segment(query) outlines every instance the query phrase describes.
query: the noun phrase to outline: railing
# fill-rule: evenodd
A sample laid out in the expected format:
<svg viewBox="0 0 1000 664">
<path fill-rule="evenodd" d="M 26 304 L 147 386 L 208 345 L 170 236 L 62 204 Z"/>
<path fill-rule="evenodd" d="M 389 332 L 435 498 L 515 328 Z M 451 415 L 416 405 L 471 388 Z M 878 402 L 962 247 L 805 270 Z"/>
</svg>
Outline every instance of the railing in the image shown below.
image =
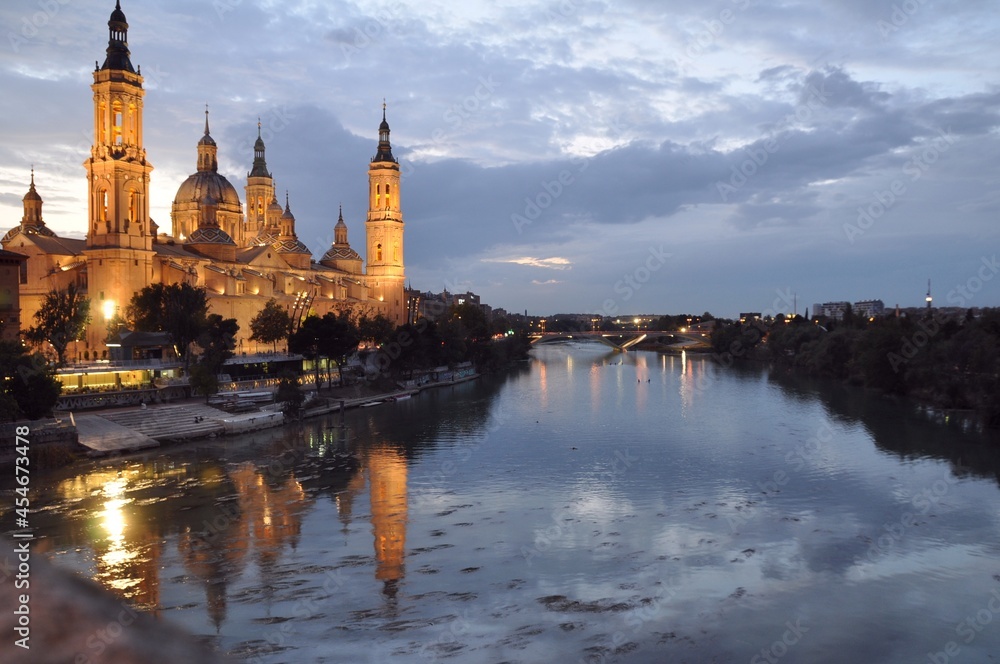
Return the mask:
<svg viewBox="0 0 1000 664">
<path fill-rule="evenodd" d="M 265 362 L 280 360 L 299 360 L 303 359 L 301 355 L 282 351 L 268 351 L 262 352 L 258 351 L 253 353 L 242 353 L 238 352 L 232 357 L 226 360 L 224 364 L 228 365 L 237 364 L 245 364 Z"/>
<path fill-rule="evenodd" d="M 64 373 L 99 372 L 120 369 L 167 369 L 183 367 L 183 360 L 179 358 L 171 359 L 99 360 L 69 364 L 59 369 L 58 373 Z M 300 360 L 303 356 L 291 353 L 266 351 L 249 354 L 237 354 L 227 360 L 224 364 L 243 364 L 265 362 L 279 360 Z"/>
<path fill-rule="evenodd" d="M 60 396 L 55 409 L 61 411 L 76 411 L 99 408 L 137 406 L 143 403 L 164 403 L 185 398 L 187 396 L 183 388 L 177 387 L 163 389 L 140 389 L 110 392 L 98 392 L 71 394 Z"/>
<path fill-rule="evenodd" d="M 97 373 L 120 369 L 128 370 L 135 369 L 161 369 L 180 368 L 184 363 L 178 359 L 165 360 L 159 359 L 147 359 L 145 360 L 104 360 L 68 365 L 59 369 L 58 373 Z"/>
</svg>

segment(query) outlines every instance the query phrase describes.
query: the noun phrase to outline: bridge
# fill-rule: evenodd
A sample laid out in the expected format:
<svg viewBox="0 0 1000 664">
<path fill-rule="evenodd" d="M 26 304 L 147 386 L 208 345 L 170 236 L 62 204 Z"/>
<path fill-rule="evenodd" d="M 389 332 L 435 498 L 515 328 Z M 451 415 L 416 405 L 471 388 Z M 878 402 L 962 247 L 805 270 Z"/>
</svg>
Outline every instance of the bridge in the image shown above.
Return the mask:
<svg viewBox="0 0 1000 664">
<path fill-rule="evenodd" d="M 534 333 L 529 336 L 532 345 L 554 341 L 572 339 L 597 341 L 611 347 L 617 351 L 626 351 L 630 348 L 645 341 L 674 346 L 682 346 L 687 348 L 708 346 L 709 340 L 708 334 L 696 331 L 680 332 L 668 332 L 644 330 L 621 330 L 613 332 L 601 331 L 583 331 Z"/>
</svg>

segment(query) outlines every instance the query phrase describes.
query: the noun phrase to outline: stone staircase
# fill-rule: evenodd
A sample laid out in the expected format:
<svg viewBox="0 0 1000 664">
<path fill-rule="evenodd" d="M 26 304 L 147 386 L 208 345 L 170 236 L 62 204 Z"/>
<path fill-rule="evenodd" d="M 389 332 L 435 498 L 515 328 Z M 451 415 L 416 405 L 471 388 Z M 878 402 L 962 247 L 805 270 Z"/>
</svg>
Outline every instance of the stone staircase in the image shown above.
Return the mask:
<svg viewBox="0 0 1000 664">
<path fill-rule="evenodd" d="M 102 414 L 105 419 L 143 434 L 158 441 L 172 441 L 196 439 L 225 433 L 222 419 L 228 416 L 223 411 L 202 404 L 174 405 L 155 406 L 144 410 L 138 409 Z"/>
</svg>

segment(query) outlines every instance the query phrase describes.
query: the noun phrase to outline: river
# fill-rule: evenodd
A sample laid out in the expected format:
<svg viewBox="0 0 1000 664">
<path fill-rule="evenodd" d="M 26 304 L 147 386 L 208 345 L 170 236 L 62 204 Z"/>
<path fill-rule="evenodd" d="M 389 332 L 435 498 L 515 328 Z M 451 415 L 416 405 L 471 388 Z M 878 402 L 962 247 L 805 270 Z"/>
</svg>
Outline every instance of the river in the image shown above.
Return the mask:
<svg viewBox="0 0 1000 664">
<path fill-rule="evenodd" d="M 74 569 L 238 658 L 269 664 L 327 662 L 715 662 L 904 663 L 985 662 L 1000 650 L 1000 456 L 995 444 L 949 421 L 933 421 L 912 405 L 844 386 L 781 376 L 761 367 L 721 369 L 710 358 L 665 356 L 644 352 L 611 355 L 600 345 L 568 343 L 534 349 L 531 361 L 506 374 L 367 409 L 321 419 L 278 430 L 175 447 L 125 459 L 85 462 L 32 479 L 36 549 L 63 567 Z"/>
</svg>

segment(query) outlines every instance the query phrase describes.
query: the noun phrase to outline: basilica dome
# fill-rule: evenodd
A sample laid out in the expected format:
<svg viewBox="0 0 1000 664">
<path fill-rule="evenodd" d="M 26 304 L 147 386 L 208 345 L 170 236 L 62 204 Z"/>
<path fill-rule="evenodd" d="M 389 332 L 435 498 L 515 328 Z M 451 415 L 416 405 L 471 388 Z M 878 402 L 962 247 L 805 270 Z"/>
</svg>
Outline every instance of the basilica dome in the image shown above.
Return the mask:
<svg viewBox="0 0 1000 664">
<path fill-rule="evenodd" d="M 197 171 L 186 179 L 179 188 L 173 202 L 171 216 L 175 239 L 182 241 L 191 238 L 196 230 L 203 227 L 222 229 L 229 238 L 239 244 L 243 243 L 242 228 L 243 220 L 242 207 L 237 190 L 218 170 L 218 146 L 210 134 L 208 120 L 208 111 L 206 110 L 205 132 L 197 146 Z"/>
<path fill-rule="evenodd" d="M 241 204 L 237 190 L 225 177 L 216 171 L 198 171 L 187 178 L 180 186 L 174 200 L 174 205 L 196 204 L 204 200 L 208 196 L 215 200 L 220 207 L 224 209 L 228 207 L 239 209 Z"/>
</svg>

